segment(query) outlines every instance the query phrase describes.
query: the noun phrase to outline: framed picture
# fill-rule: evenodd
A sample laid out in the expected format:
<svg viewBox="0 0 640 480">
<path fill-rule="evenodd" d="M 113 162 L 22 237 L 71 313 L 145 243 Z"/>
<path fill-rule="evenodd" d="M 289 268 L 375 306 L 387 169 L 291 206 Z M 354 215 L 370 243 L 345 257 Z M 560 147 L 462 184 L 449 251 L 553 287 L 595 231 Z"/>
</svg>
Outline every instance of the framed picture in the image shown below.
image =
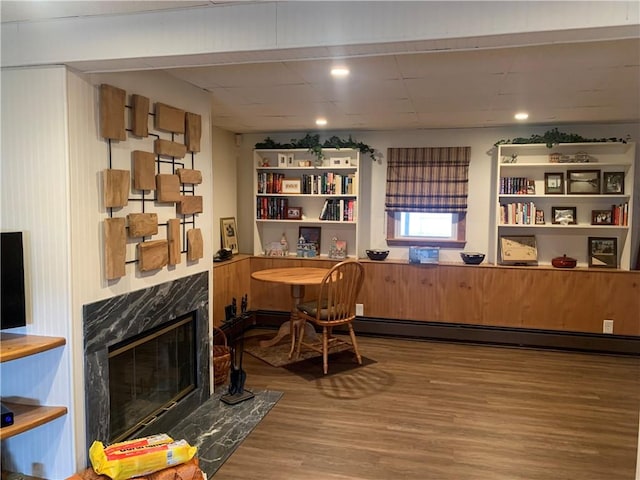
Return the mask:
<svg viewBox="0 0 640 480">
<path fill-rule="evenodd" d="M 287 155 L 287 167 L 291 168 L 295 166 L 295 155 L 294 153 L 290 153 L 288 154 Z"/>
<path fill-rule="evenodd" d="M 297 220 L 303 219 L 302 218 L 302 208 L 300 207 L 287 207 L 286 212 L 286 219 Z"/>
<path fill-rule="evenodd" d="M 288 155 L 279 153 L 277 154 L 278 160 L 278 167 L 287 167 L 287 156 Z"/>
<path fill-rule="evenodd" d="M 233 254 L 237 254 L 238 250 L 237 229 L 235 217 L 226 217 L 220 219 L 221 237 L 221 245 L 223 248 L 227 248 L 231 250 Z"/>
<path fill-rule="evenodd" d="M 567 172 L 567 194 L 600 194 L 600 170 L 571 170 Z"/>
<path fill-rule="evenodd" d="M 281 193 L 286 194 L 301 194 L 301 179 L 288 179 L 286 178 L 282 180 L 282 184 Z"/>
<path fill-rule="evenodd" d="M 501 263 L 515 265 L 537 265 L 537 249 L 535 236 L 501 236 L 500 242 Z"/>
<path fill-rule="evenodd" d="M 543 225 L 545 224 L 544 211 L 545 210 L 536 210 L 535 223 L 537 225 Z"/>
<path fill-rule="evenodd" d="M 624 182 L 625 172 L 603 172 L 603 185 L 602 194 L 624 194 Z"/>
<path fill-rule="evenodd" d="M 613 237 L 588 237 L 588 255 L 589 259 L 588 264 L 589 267 L 617 268 L 617 238 Z"/>
<path fill-rule="evenodd" d="M 592 210 L 592 222 L 591 220 L 592 225 L 612 225 L 613 221 L 612 210 Z"/>
<path fill-rule="evenodd" d="M 567 225 L 570 224 L 577 224 L 577 207 L 552 207 L 552 223 L 555 224 Z"/>
<path fill-rule="evenodd" d="M 314 244 L 316 252 L 319 254 L 320 250 L 321 230 L 321 227 L 307 227 L 299 226 L 298 243 L 301 244 Z"/>
<path fill-rule="evenodd" d="M 565 194 L 564 181 L 564 172 L 554 172 L 552 173 L 545 173 L 544 176 L 545 194 Z"/>
</svg>

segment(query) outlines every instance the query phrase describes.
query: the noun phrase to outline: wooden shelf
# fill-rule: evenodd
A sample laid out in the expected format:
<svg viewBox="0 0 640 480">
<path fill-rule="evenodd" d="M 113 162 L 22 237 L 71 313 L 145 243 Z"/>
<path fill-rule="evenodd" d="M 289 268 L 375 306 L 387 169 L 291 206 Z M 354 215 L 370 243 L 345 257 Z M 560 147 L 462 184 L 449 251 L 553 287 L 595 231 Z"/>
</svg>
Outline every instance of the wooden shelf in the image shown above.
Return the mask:
<svg viewBox="0 0 640 480">
<path fill-rule="evenodd" d="M 40 353 L 66 344 L 66 339 L 62 337 L 55 337 L 19 334 L 3 333 L 0 336 L 0 362 L 8 361 Z"/>
<path fill-rule="evenodd" d="M 12 425 L 0 428 L 0 440 L 4 440 L 11 437 L 32 429 L 58 418 L 67 414 L 67 407 L 49 406 L 25 405 L 17 403 L 7 402 L 3 402 L 5 406 L 12 410 L 14 414 L 14 424 Z"/>
</svg>

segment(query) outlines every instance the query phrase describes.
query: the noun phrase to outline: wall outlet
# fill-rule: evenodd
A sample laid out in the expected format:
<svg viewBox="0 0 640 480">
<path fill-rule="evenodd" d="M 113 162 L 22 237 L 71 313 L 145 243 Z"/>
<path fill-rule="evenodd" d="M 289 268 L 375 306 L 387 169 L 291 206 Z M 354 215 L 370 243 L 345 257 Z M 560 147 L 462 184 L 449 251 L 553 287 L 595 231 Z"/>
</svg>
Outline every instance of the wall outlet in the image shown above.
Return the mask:
<svg viewBox="0 0 640 480">
<path fill-rule="evenodd" d="M 613 334 L 614 326 L 614 321 L 612 320 L 603 320 L 603 333 L 608 334 Z"/>
<path fill-rule="evenodd" d="M 363 316 L 364 314 L 364 305 L 362 304 L 356 304 L 355 312 L 356 316 Z"/>
</svg>

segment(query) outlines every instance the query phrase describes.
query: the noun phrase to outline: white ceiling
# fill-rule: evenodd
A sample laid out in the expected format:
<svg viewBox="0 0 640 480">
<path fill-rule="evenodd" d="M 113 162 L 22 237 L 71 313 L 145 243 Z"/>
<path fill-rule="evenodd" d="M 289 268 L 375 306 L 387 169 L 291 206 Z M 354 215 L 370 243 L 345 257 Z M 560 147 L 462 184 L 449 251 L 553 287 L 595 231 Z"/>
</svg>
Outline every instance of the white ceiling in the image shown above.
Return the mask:
<svg viewBox="0 0 640 480">
<path fill-rule="evenodd" d="M 340 63 L 348 66 L 352 73 L 347 79 L 332 79 L 328 72 L 337 61 L 325 59 L 230 64 L 165 70 L 170 74 L 210 92 L 213 100 L 213 124 L 237 133 L 315 130 L 314 119 L 320 115 L 328 119 L 327 130 L 382 130 L 428 128 L 488 127 L 514 124 L 514 112 L 525 110 L 530 114 L 529 123 L 555 125 L 565 124 L 638 122 L 640 118 L 640 38 L 630 39 L 572 43 L 552 43 L 533 46 L 420 53 L 395 53 L 344 58 Z M 2 1 L 2 22 L 68 16 L 129 13 L 136 11 L 200 6 L 227 2 L 20 2 Z"/>
</svg>

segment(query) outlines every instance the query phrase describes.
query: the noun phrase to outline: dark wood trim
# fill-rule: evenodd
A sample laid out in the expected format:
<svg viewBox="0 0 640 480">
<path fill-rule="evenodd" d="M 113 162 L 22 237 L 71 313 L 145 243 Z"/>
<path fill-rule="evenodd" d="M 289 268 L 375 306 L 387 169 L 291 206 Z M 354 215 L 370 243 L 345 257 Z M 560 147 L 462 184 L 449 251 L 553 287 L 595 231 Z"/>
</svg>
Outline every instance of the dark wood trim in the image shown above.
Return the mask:
<svg viewBox="0 0 640 480">
<path fill-rule="evenodd" d="M 515 328 L 432 322 L 425 322 L 359 317 L 353 322 L 357 334 L 401 338 L 410 338 L 422 340 L 432 340 L 533 348 L 551 349 L 611 354 L 640 356 L 640 338 L 633 336 L 598 334 Z M 276 328 L 290 316 L 288 312 L 258 310 L 255 314 L 255 327 Z"/>
</svg>

